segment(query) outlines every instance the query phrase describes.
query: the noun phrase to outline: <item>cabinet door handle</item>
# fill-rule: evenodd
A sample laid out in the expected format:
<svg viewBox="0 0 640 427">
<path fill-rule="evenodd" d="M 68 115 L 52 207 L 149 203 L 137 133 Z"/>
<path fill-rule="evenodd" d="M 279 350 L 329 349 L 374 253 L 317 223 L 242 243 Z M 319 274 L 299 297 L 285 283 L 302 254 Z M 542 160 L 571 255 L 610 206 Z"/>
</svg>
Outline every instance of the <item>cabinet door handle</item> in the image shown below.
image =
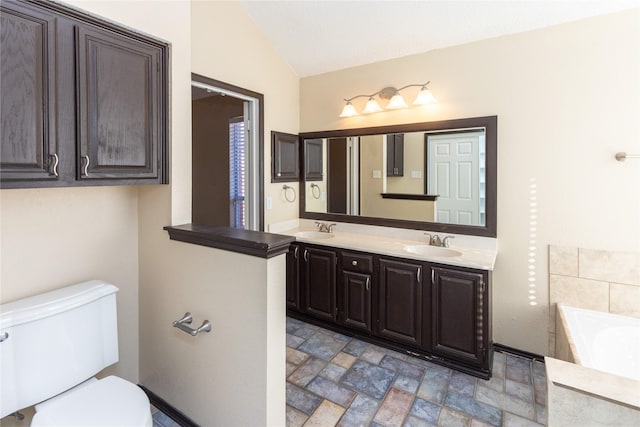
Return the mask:
<svg viewBox="0 0 640 427">
<path fill-rule="evenodd" d="M 352 266 L 357 266 L 358 262 L 355 260 L 352 261 Z"/>
<path fill-rule="evenodd" d="M 417 271 L 417 280 L 419 284 L 421 281 L 421 273 L 422 267 L 419 267 Z"/>
<path fill-rule="evenodd" d="M 366 280 L 365 288 L 368 292 L 370 289 L 370 277 L 368 276 Z"/>
<path fill-rule="evenodd" d="M 54 163 L 52 169 L 52 174 L 56 177 L 58 177 L 59 176 L 58 171 L 59 158 L 57 154 L 55 153 L 51 154 L 51 156 L 52 158 L 53 156 Z"/>
<path fill-rule="evenodd" d="M 435 272 L 432 268 L 431 275 L 431 280 L 432 284 L 435 284 Z"/>
<path fill-rule="evenodd" d="M 297 246 L 295 246 L 294 253 L 294 259 L 298 259 L 299 255 L 299 247 Z"/>
<path fill-rule="evenodd" d="M 306 248 L 304 251 L 304 259 L 307 263 L 308 261 L 308 251 Z"/>
<path fill-rule="evenodd" d="M 85 161 L 85 163 L 83 169 L 83 176 L 88 176 L 88 168 L 90 164 L 90 159 L 88 155 L 83 155 L 82 157 Z"/>
</svg>

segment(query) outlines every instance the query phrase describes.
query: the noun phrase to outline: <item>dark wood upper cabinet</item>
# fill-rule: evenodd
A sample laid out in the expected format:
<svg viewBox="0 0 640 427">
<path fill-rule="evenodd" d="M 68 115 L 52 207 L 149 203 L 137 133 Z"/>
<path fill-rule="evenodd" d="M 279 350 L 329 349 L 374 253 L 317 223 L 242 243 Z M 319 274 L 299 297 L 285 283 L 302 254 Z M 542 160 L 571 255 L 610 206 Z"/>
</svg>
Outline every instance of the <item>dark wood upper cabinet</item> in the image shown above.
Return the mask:
<svg viewBox="0 0 640 427">
<path fill-rule="evenodd" d="M 56 2 L 38 2 L 23 0 L 3 0 L 0 7 L 1 63 L 1 152 L 0 175 L 2 188 L 168 183 L 168 44 Z"/>
<path fill-rule="evenodd" d="M 488 295 L 486 291 L 487 273 L 473 272 L 449 268 L 433 267 L 432 282 L 432 315 L 431 352 L 455 360 L 480 367 L 485 366 L 488 355 L 487 351 L 489 330 Z"/>
<path fill-rule="evenodd" d="M 104 30 L 78 26 L 76 32 L 78 117 L 79 127 L 78 144 L 80 152 L 77 179 L 122 179 L 157 178 L 159 162 L 158 153 L 158 138 L 162 133 L 159 101 L 161 97 L 160 70 L 162 52 L 160 48 Z"/>
<path fill-rule="evenodd" d="M 379 316 L 378 335 L 393 341 L 420 347 L 422 340 L 422 328 L 423 316 L 422 291 L 423 267 L 422 263 L 417 263 L 381 258 L 379 262 L 379 287 L 378 298 Z"/>
<path fill-rule="evenodd" d="M 299 144 L 297 135 L 273 131 L 271 133 L 272 147 L 271 151 L 272 155 L 272 182 L 286 182 L 297 181 L 300 179 L 299 166 Z"/>
<path fill-rule="evenodd" d="M 304 176 L 306 181 L 321 181 L 323 178 L 323 139 L 316 139 L 314 140 L 305 140 L 304 144 L 305 154 L 304 152 L 305 166 Z"/>
<path fill-rule="evenodd" d="M 0 162 L 0 171 L 2 182 L 28 181 L 49 181 L 58 179 L 59 154 L 57 149 L 55 92 L 56 88 L 56 15 L 46 11 L 20 4 L 1 2 L 0 7 L 0 139 L 1 143 Z"/>
<path fill-rule="evenodd" d="M 387 137 L 387 176 L 403 176 L 404 172 L 404 134 L 389 134 Z"/>
</svg>

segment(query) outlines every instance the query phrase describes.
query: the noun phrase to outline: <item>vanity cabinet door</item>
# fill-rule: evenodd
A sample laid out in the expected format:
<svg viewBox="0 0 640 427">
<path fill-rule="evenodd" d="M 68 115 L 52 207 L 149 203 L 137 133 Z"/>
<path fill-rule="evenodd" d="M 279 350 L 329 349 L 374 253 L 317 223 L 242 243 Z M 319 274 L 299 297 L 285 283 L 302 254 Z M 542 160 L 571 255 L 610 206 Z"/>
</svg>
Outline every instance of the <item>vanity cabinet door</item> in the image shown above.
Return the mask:
<svg viewBox="0 0 640 427">
<path fill-rule="evenodd" d="M 78 113 L 78 141 L 77 178 L 81 180 L 110 179 L 157 179 L 161 181 L 164 130 L 162 126 L 163 102 L 162 50 L 158 47 L 108 31 L 79 24 L 76 28 L 76 50 Z"/>
<path fill-rule="evenodd" d="M 342 298 L 341 323 L 347 326 L 367 332 L 371 332 L 371 287 L 372 277 L 370 274 L 366 274 L 348 271 L 343 271 L 341 284 L 342 288 L 341 294 Z"/>
<path fill-rule="evenodd" d="M 300 311 L 300 278 L 299 276 L 300 270 L 299 266 L 302 249 L 301 245 L 297 244 L 292 244 L 289 249 L 286 255 L 286 304 L 288 309 L 292 309 L 296 311 Z"/>
<path fill-rule="evenodd" d="M 336 265 L 337 257 L 334 251 L 322 249 L 314 247 L 305 246 L 303 250 L 302 270 L 303 303 L 304 312 L 320 319 L 334 322 L 336 319 Z"/>
<path fill-rule="evenodd" d="M 51 12 L 12 2 L 1 2 L 0 7 L 0 108 L 1 113 L 0 126 L 0 174 L 3 188 L 19 187 L 21 182 L 41 182 L 33 185 L 43 185 L 48 181 L 58 180 L 58 167 L 59 157 L 56 138 L 56 108 L 55 104 L 56 82 L 56 15 Z"/>
<path fill-rule="evenodd" d="M 486 289 L 487 277 L 486 273 L 439 267 L 432 267 L 432 283 L 431 352 L 456 361 L 481 367 L 488 369 L 488 353 L 490 345 L 488 334 L 488 293 Z"/>
<path fill-rule="evenodd" d="M 421 263 L 380 258 L 379 263 L 379 286 L 378 301 L 379 313 L 377 334 L 381 337 L 397 342 L 419 347 L 422 343 L 423 305 L 422 303 L 423 295 L 422 285 L 424 268 Z"/>
</svg>

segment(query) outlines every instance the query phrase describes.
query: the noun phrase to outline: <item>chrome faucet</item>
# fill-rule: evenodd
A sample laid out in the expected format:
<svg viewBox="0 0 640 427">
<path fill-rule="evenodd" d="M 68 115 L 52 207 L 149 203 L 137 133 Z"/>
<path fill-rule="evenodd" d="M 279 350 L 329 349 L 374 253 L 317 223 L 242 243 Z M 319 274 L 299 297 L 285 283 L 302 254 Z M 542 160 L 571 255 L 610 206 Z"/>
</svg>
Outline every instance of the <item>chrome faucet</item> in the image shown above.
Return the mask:
<svg viewBox="0 0 640 427">
<path fill-rule="evenodd" d="M 333 233 L 333 229 L 336 225 L 335 223 L 329 224 L 321 222 L 317 222 L 317 220 L 315 223 L 321 233 L 322 232 Z"/>
<path fill-rule="evenodd" d="M 424 233 L 427 238 L 429 242 L 429 245 L 433 246 L 449 248 L 449 239 L 452 239 L 456 237 L 452 236 L 446 236 L 442 239 L 437 235 L 436 234 L 432 235 L 428 233 Z"/>
</svg>

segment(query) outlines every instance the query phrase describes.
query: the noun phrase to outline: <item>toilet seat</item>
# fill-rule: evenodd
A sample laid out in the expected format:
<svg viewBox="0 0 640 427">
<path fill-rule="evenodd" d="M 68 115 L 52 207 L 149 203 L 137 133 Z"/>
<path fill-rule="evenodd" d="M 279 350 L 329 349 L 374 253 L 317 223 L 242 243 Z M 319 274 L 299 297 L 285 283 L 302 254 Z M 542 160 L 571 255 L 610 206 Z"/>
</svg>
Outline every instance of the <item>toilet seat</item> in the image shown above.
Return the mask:
<svg viewBox="0 0 640 427">
<path fill-rule="evenodd" d="M 152 427 L 152 420 L 149 401 L 145 393 L 137 386 L 116 376 L 110 376 L 100 380 L 87 382 L 52 399 L 36 406 L 36 411 L 30 427 L 123 427 L 127 426 L 136 427 Z"/>
</svg>

